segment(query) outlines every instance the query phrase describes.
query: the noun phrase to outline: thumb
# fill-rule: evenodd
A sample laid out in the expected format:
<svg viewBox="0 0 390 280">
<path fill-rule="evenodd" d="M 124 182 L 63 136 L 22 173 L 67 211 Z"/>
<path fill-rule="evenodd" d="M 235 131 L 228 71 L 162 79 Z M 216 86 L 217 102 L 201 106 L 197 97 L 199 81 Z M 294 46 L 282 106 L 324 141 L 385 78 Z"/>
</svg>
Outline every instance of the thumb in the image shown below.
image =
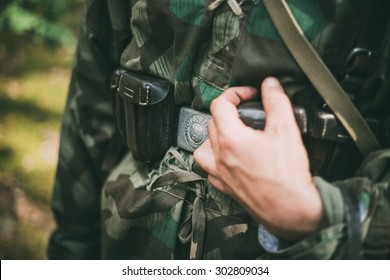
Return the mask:
<svg viewBox="0 0 390 280">
<path fill-rule="evenodd" d="M 299 131 L 294 115 L 292 105 L 288 97 L 285 93 L 281 85 L 277 79 L 272 77 L 269 77 L 263 81 L 261 88 L 262 101 L 266 115 L 266 124 L 265 131 L 273 133 L 286 133 L 291 132 L 295 130 Z"/>
</svg>

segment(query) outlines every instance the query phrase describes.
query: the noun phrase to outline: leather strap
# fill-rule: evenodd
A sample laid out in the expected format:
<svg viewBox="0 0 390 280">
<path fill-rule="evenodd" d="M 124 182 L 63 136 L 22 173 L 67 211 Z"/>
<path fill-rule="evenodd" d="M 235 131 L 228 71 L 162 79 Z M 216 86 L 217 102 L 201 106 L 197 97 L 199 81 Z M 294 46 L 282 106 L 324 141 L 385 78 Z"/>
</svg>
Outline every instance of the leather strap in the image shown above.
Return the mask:
<svg viewBox="0 0 390 280">
<path fill-rule="evenodd" d="M 291 12 L 285 0 L 263 0 L 265 6 L 275 26 L 287 47 L 296 61 L 318 92 L 335 114 L 347 131 L 364 157 L 366 157 L 372 152 L 381 148 L 379 143 L 365 121 L 362 116 L 329 70 L 308 41 L 307 40 Z"/>
</svg>

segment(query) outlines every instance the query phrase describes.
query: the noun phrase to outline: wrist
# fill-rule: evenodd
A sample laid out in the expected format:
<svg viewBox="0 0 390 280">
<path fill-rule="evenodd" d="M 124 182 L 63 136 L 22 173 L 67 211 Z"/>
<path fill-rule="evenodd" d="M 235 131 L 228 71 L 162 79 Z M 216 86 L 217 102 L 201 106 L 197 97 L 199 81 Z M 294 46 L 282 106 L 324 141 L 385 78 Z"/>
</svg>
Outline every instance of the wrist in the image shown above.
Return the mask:
<svg viewBox="0 0 390 280">
<path fill-rule="evenodd" d="M 288 207 L 284 207 L 278 211 L 267 211 L 272 214 L 262 221 L 262 222 L 270 232 L 288 241 L 297 241 L 318 231 L 320 228 L 321 223 L 323 219 L 324 211 L 320 194 L 313 182 L 311 182 L 307 187 L 300 189 L 300 192 L 295 192 L 283 203 L 278 203 L 278 205 L 291 205 Z M 296 202 L 291 203 L 292 199 Z"/>
</svg>

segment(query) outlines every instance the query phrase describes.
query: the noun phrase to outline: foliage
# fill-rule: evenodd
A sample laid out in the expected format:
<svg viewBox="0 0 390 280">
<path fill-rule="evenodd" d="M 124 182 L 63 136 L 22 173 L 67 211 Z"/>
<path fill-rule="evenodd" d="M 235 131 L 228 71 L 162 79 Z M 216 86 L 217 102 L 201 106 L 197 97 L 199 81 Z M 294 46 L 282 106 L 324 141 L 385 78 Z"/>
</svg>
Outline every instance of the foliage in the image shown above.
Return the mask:
<svg viewBox="0 0 390 280">
<path fill-rule="evenodd" d="M 17 75 L 32 69 L 31 64 L 28 63 L 30 59 L 35 57 L 34 53 L 37 49 L 49 48 L 54 50 L 58 48 L 66 49 L 69 52 L 73 52 L 79 27 L 83 2 L 85 1 L 79 0 L 0 0 L 0 62 L 0 73 L 7 75 Z M 37 66 L 45 68 L 44 63 Z"/>
<path fill-rule="evenodd" d="M 46 245 L 54 224 L 50 209 L 50 201 L 57 160 L 60 122 L 65 103 L 69 79 L 73 51 L 82 9 L 82 0 L 0 0 L 0 153 L 0 259 L 46 259 Z"/>
<path fill-rule="evenodd" d="M 19 38 L 23 40 L 27 38 L 31 39 L 36 42 L 42 42 L 53 45 L 69 45 L 74 43 L 74 36 L 69 28 L 63 24 L 59 22 L 60 15 L 69 11 L 80 4 L 81 0 L 7 0 L 6 3 L 1 4 L 0 9 L 0 32 L 6 36 L 0 36 L 0 42 L 8 48 L 15 48 L 15 39 Z"/>
<path fill-rule="evenodd" d="M 26 58 L 25 63 L 30 68 L 11 75 L 4 75 L 0 72 L 0 259 L 44 259 L 46 255 L 46 246 L 50 233 L 53 229 L 53 221 L 50 209 L 50 202 L 58 152 L 60 122 L 65 103 L 69 79 L 72 55 L 62 48 L 52 49 L 35 46 L 32 51 L 34 55 Z"/>
</svg>

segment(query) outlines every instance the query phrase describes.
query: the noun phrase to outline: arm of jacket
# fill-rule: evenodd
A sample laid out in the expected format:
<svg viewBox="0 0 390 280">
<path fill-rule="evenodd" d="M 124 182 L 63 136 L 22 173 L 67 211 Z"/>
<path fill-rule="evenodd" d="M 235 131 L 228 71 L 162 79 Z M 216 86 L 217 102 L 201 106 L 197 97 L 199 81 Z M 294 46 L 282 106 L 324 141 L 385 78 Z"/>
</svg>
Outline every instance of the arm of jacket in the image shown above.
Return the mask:
<svg viewBox="0 0 390 280">
<path fill-rule="evenodd" d="M 348 254 L 347 227 L 345 216 L 345 202 L 339 188 L 345 188 L 350 190 L 349 195 L 357 199 L 359 208 L 361 240 L 363 244 L 360 256 L 365 259 L 390 259 L 390 149 L 370 154 L 354 178 L 346 180 L 329 183 L 319 177 L 315 177 L 314 181 L 322 197 L 325 213 L 322 229 L 316 233 L 296 243 L 289 244 L 269 234 L 263 226 L 259 227 L 259 242 L 268 252 L 271 258 L 284 259 L 345 259 L 349 258 Z"/>
<path fill-rule="evenodd" d="M 49 241 L 48 250 L 48 258 L 53 259 L 97 259 L 100 255 L 100 190 L 106 175 L 102 168 L 114 130 L 112 123 L 111 94 L 109 88 L 110 78 L 115 67 L 119 65 L 120 55 L 130 39 L 128 1 L 123 0 L 111 1 L 89 0 L 86 4 L 85 14 L 82 21 L 78 46 L 76 53 L 66 107 L 63 117 L 59 158 L 52 202 L 52 208 L 57 226 Z"/>
<path fill-rule="evenodd" d="M 348 253 L 352 246 L 349 232 L 358 230 L 361 239 L 355 243 L 362 243 L 358 257 L 366 259 L 390 259 L 390 149 L 385 149 L 371 154 L 364 162 L 353 178 L 330 183 L 319 177 L 315 177 L 314 181 L 319 191 L 323 202 L 325 213 L 321 229 L 316 233 L 294 244 L 290 244 L 279 239 L 271 234 L 263 227 L 259 225 L 259 242 L 270 254 L 271 258 L 292 259 L 346 259 L 351 257 Z M 372 100 L 363 105 L 361 109 L 367 112 L 374 113 L 380 111 L 389 117 L 389 108 L 383 100 L 388 100 L 390 93 L 390 26 L 388 26 L 381 63 L 373 77 L 369 79 L 363 87 L 363 91 L 373 96 Z M 358 218 L 352 223 L 347 221 L 348 204 L 347 200 L 356 201 L 357 205 L 356 210 Z M 384 146 L 389 146 L 389 140 L 384 141 Z"/>
</svg>

